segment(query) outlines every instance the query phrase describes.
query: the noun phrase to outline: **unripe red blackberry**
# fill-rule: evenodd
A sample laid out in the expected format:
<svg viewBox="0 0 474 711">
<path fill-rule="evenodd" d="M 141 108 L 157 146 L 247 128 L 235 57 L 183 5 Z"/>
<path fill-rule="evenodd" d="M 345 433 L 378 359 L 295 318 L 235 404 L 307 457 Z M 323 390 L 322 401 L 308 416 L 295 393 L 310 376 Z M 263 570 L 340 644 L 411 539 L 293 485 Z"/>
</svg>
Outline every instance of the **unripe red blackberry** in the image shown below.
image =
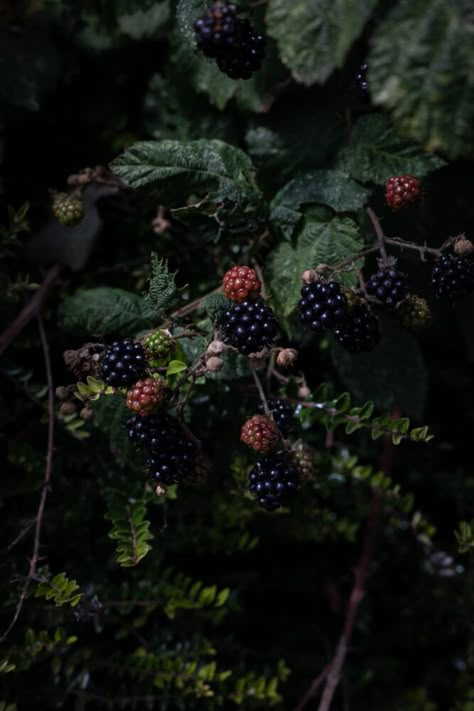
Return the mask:
<svg viewBox="0 0 474 711">
<path fill-rule="evenodd" d="M 218 1 L 213 3 L 194 23 L 194 27 L 197 47 L 208 57 L 215 58 L 228 49 L 232 48 L 236 37 L 238 20 L 237 15 L 237 6 Z"/>
<path fill-rule="evenodd" d="M 53 198 L 53 202 L 52 211 L 57 220 L 64 226 L 74 226 L 80 222 L 81 222 L 84 216 L 84 210 L 82 202 L 80 199 L 72 197 L 66 193 L 56 193 Z"/>
<path fill-rule="evenodd" d="M 141 344 L 133 339 L 128 338 L 123 340 L 114 342 L 106 351 L 102 358 L 100 366 L 100 374 L 105 383 L 114 387 L 129 386 L 144 376 L 146 363 L 145 353 Z"/>
<path fill-rule="evenodd" d="M 334 328 L 344 317 L 347 311 L 347 301 L 338 283 L 333 281 L 329 282 L 320 280 L 304 285 L 301 290 L 301 298 L 298 304 L 299 316 L 301 323 L 308 326 L 317 333 L 321 333 L 328 329 Z"/>
<path fill-rule="evenodd" d="M 249 473 L 249 490 L 256 500 L 258 504 L 267 510 L 271 511 L 275 510 L 288 501 L 296 491 L 299 483 L 300 475 L 298 468 L 286 458 L 282 457 L 268 456 L 258 461 Z"/>
<path fill-rule="evenodd" d="M 362 304 L 354 307 L 338 325 L 334 330 L 334 336 L 344 349 L 354 354 L 373 350 L 378 343 L 380 339 L 378 320 L 370 311 L 366 305 Z"/>
<path fill-rule="evenodd" d="M 144 336 L 141 340 L 142 345 L 146 351 L 147 356 L 157 359 L 162 359 L 167 357 L 173 349 L 174 342 L 172 336 L 166 331 L 162 330 L 158 330 Z"/>
<path fill-rule="evenodd" d="M 392 209 L 397 210 L 416 201 L 420 194 L 420 181 L 415 177 L 408 175 L 394 176 L 389 179 L 386 184 L 385 195 L 386 202 Z"/>
<path fill-rule="evenodd" d="M 470 258 L 458 256 L 451 254 L 444 254 L 435 262 L 432 272 L 432 286 L 438 298 L 446 298 L 451 301 L 455 301 L 474 291 L 474 262 Z"/>
<path fill-rule="evenodd" d="M 223 283 L 224 295 L 232 301 L 240 303 L 248 299 L 254 298 L 259 296 L 261 288 L 261 283 L 255 271 L 247 266 L 234 266 L 226 273 L 223 279 Z"/>
<path fill-rule="evenodd" d="M 274 422 L 266 416 L 256 415 L 247 420 L 244 424 L 241 430 L 241 441 L 253 449 L 263 453 L 267 452 L 274 448 L 278 443 L 280 439 L 280 431 Z"/>
<path fill-rule="evenodd" d="M 167 388 L 164 381 L 151 378 L 148 378 L 142 381 L 138 381 L 127 393 L 126 405 L 134 413 L 144 417 L 150 414 L 156 407 L 164 402 L 167 392 Z"/>
<path fill-rule="evenodd" d="M 397 313 L 400 319 L 401 324 L 406 328 L 410 330 L 419 330 L 425 327 L 431 319 L 431 313 L 427 300 L 416 295 L 410 295 L 397 306 Z"/>
</svg>

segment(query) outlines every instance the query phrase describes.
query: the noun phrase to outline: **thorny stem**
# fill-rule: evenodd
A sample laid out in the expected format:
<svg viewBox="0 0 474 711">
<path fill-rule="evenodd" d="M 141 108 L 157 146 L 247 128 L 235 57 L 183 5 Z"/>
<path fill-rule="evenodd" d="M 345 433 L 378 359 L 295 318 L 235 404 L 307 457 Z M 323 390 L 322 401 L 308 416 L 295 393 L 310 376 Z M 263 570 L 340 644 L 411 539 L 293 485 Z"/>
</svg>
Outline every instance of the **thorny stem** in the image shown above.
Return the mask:
<svg viewBox="0 0 474 711">
<path fill-rule="evenodd" d="M 34 544 L 27 577 L 24 583 L 12 620 L 0 639 L 3 643 L 16 623 L 23 607 L 31 583 L 36 577 L 36 573 L 39 559 L 41 532 L 47 497 L 50 489 L 50 482 L 52 474 L 52 463 L 54 447 L 54 429 L 55 425 L 54 404 L 54 387 L 49 349 L 48 343 L 42 317 L 38 314 L 37 319 L 46 370 L 48 391 L 48 432 L 47 451 L 45 472 L 40 500 L 36 517 Z"/>
<path fill-rule="evenodd" d="M 386 239 L 384 234 L 379 220 L 372 209 L 373 208 L 367 207 L 367 213 L 371 221 L 375 231 L 377 237 L 378 243 L 378 249 L 381 255 L 384 265 L 386 265 L 388 261 L 388 257 L 387 252 L 385 246 L 385 241 Z"/>
<path fill-rule="evenodd" d="M 260 379 L 253 363 L 249 359 L 249 366 L 253 376 L 264 410 L 266 416 L 271 417 L 271 415 L 265 393 Z"/>
<path fill-rule="evenodd" d="M 426 254 L 430 254 L 438 258 L 442 254 L 442 250 L 452 242 L 451 237 L 440 249 L 428 247 L 426 244 L 421 245 L 398 238 L 390 238 L 385 235 L 382 229 L 379 218 L 375 214 L 369 206 L 367 211 L 377 236 L 378 244 L 377 248 L 380 252 L 385 265 L 388 258 L 385 246 L 387 244 L 398 247 L 400 249 L 410 249 L 418 252 L 421 260 L 426 262 Z"/>
</svg>

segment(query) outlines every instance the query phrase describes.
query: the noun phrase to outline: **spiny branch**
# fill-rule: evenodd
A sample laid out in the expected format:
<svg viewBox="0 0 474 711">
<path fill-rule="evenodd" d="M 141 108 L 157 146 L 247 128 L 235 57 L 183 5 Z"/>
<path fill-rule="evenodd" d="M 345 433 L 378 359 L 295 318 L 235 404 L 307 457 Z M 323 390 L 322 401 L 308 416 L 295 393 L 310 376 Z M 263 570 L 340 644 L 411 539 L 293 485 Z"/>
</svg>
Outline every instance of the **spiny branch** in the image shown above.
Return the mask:
<svg viewBox="0 0 474 711">
<path fill-rule="evenodd" d="M 38 314 L 37 319 L 45 364 L 47 378 L 48 396 L 48 432 L 47 451 L 45 472 L 39 504 L 36 517 L 34 544 L 27 577 L 25 581 L 11 622 L 1 637 L 0 642 L 4 642 L 20 616 L 31 582 L 37 578 L 37 568 L 40 558 L 41 532 L 46 502 L 50 487 L 54 446 L 54 429 L 55 425 L 54 406 L 54 387 L 49 349 L 48 343 L 42 317 Z"/>
</svg>

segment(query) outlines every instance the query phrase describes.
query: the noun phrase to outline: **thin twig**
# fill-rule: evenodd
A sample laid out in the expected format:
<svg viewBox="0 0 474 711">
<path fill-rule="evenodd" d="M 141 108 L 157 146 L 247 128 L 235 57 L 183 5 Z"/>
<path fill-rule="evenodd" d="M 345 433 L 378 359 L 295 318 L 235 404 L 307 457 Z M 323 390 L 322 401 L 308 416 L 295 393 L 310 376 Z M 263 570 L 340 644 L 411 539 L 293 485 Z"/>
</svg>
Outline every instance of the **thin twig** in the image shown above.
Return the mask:
<svg viewBox="0 0 474 711">
<path fill-rule="evenodd" d="M 26 326 L 39 312 L 47 296 L 57 279 L 62 269 L 62 265 L 54 265 L 49 270 L 45 278 L 27 305 L 21 311 L 13 322 L 0 336 L 0 354 L 1 356 Z"/>
<path fill-rule="evenodd" d="M 0 555 L 5 555 L 17 545 L 27 534 L 35 524 L 35 519 L 32 519 L 21 529 L 19 533 L 11 542 L 6 548 L 0 551 Z"/>
<path fill-rule="evenodd" d="M 440 257 L 442 253 L 442 249 L 432 248 L 429 247 L 425 244 L 421 245 L 398 238 L 391 238 L 385 237 L 385 242 L 391 245 L 396 246 L 402 250 L 406 248 L 407 249 L 418 251 L 422 261 L 426 261 L 426 254 L 431 254 L 436 257 Z"/>
<path fill-rule="evenodd" d="M 367 213 L 371 221 L 375 231 L 377 237 L 378 243 L 378 249 L 381 255 L 384 264 L 386 264 L 388 260 L 387 252 L 385 246 L 385 239 L 386 239 L 379 220 L 372 209 L 373 208 L 367 207 Z"/>
<path fill-rule="evenodd" d="M 262 296 L 265 300 L 267 298 L 265 283 L 262 270 L 260 266 L 256 260 L 252 258 L 252 264 L 262 285 L 261 290 Z"/>
<path fill-rule="evenodd" d="M 12 620 L 0 639 L 3 643 L 16 623 L 23 607 L 31 582 L 36 579 L 37 566 L 40 559 L 41 532 L 46 502 L 50 487 L 54 446 L 54 430 L 55 426 L 54 403 L 54 387 L 49 349 L 48 343 L 42 317 L 38 314 L 37 319 L 46 370 L 48 391 L 48 430 L 47 451 L 45 472 L 41 495 L 36 517 L 34 544 L 27 577 L 23 586 Z"/>
<path fill-rule="evenodd" d="M 300 701 L 294 708 L 293 711 L 302 711 L 306 705 L 315 695 L 317 691 L 326 678 L 329 671 L 329 664 L 322 671 L 312 682 L 303 698 Z"/>
<path fill-rule="evenodd" d="M 249 359 L 249 366 L 253 376 L 264 410 L 266 416 L 272 417 L 268 404 L 268 402 L 260 379 L 253 363 Z"/>
</svg>

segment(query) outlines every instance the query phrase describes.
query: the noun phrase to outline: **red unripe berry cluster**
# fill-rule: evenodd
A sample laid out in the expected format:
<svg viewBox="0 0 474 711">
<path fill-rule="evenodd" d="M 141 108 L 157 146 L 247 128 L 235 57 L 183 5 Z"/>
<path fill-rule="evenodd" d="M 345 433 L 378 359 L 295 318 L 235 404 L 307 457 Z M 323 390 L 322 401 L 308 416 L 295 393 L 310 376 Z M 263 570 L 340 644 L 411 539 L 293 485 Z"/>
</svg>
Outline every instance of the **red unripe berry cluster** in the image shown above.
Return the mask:
<svg viewBox="0 0 474 711">
<path fill-rule="evenodd" d="M 224 295 L 229 299 L 235 302 L 240 303 L 249 298 L 254 298 L 259 295 L 261 288 L 261 283 L 255 271 L 247 266 L 234 266 L 226 273 L 223 279 Z"/>
<path fill-rule="evenodd" d="M 144 417 L 150 414 L 156 406 L 160 405 L 165 400 L 167 389 L 166 385 L 162 380 L 158 380 L 151 378 L 138 381 L 127 393 L 126 405 L 133 413 Z"/>
<path fill-rule="evenodd" d="M 393 176 L 386 182 L 385 197 L 386 201 L 389 206 L 396 210 L 416 201 L 420 194 L 420 181 L 415 177 L 408 175 Z"/>
<path fill-rule="evenodd" d="M 278 443 L 280 439 L 280 431 L 274 422 L 268 417 L 259 415 L 255 415 L 245 422 L 241 430 L 241 441 L 256 451 L 265 453 L 274 448 Z"/>
</svg>

